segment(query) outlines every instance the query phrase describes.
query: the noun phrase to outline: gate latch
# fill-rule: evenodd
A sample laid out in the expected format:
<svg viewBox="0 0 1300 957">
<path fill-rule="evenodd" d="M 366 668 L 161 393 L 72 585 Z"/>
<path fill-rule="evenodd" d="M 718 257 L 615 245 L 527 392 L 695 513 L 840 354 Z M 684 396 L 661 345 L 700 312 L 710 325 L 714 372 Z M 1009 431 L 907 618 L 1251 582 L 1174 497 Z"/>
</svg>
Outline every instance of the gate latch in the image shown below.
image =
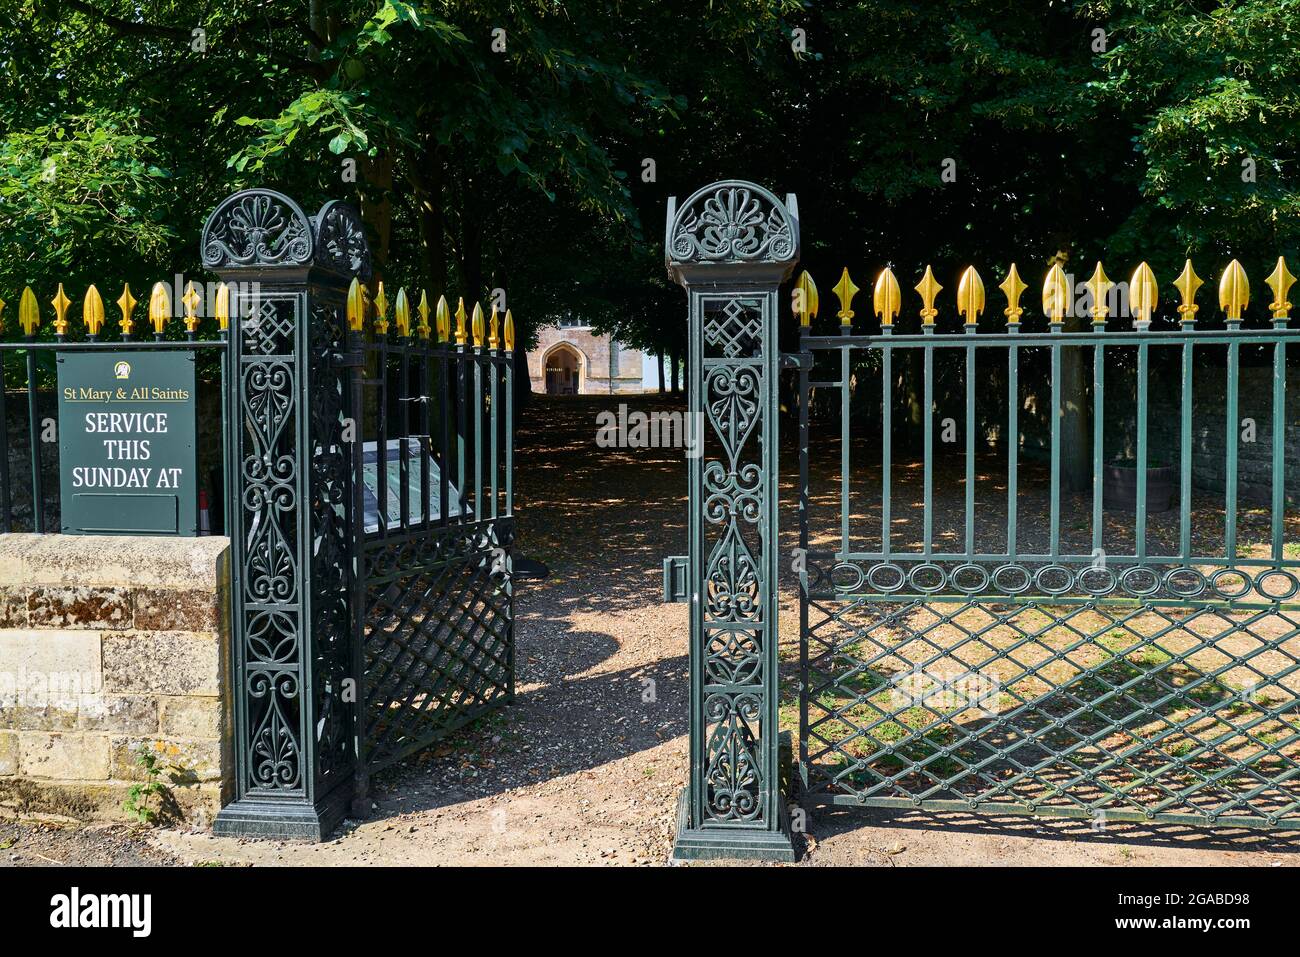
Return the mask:
<svg viewBox="0 0 1300 957">
<path fill-rule="evenodd" d="M 670 556 L 663 559 L 664 589 L 664 601 L 668 603 L 683 603 L 689 601 L 689 591 L 687 578 L 688 568 L 688 556 Z"/>
<path fill-rule="evenodd" d="M 360 350 L 353 351 L 334 352 L 330 358 L 333 369 L 344 369 L 365 367 L 365 358 L 364 353 Z"/>
</svg>

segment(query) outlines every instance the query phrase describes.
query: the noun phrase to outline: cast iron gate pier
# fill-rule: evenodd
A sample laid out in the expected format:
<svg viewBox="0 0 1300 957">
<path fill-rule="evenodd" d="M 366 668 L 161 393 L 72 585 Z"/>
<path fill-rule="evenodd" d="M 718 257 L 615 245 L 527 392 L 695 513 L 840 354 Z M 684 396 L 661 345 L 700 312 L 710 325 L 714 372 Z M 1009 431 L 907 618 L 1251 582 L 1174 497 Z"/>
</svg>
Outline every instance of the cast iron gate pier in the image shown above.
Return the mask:
<svg viewBox="0 0 1300 957">
<path fill-rule="evenodd" d="M 358 215 L 347 205 L 331 201 L 311 218 L 284 194 L 255 188 L 222 201 L 203 227 L 202 260 L 230 288 L 233 323 L 228 342 L 227 529 L 232 541 L 232 672 L 236 797 L 215 822 L 216 834 L 323 839 L 349 810 L 364 814 L 370 773 L 434 740 L 513 695 L 512 526 L 512 322 L 492 313 L 490 328 L 477 305 L 470 321 L 461 303 L 453 336 L 447 303 L 439 301 L 433 328 L 426 296 L 414 311 L 403 290 L 390 307 L 381 283 L 369 301 L 370 253 Z"/>
<path fill-rule="evenodd" d="M 799 259 L 799 227 L 795 196 L 788 195 L 784 204 L 768 191 L 749 183 L 728 180 L 698 191 L 679 207 L 669 199 L 666 251 L 669 274 L 686 287 L 689 299 L 689 414 L 695 453 L 689 458 L 689 555 L 666 561 L 665 580 L 685 582 L 681 597 L 690 602 L 690 778 L 680 803 L 674 855 L 680 858 L 749 857 L 793 860 L 788 810 L 780 782 L 777 662 L 777 378 L 780 359 L 777 343 L 778 289 Z"/>
<path fill-rule="evenodd" d="M 818 290 L 806 272 L 795 287 L 801 349 L 788 363 L 799 370 L 799 800 L 807 806 L 840 805 L 1261 827 L 1300 828 L 1300 563 L 1286 543 L 1286 389 L 1291 275 L 1282 259 L 1266 281 L 1273 294 L 1263 326 L 1242 327 L 1251 292 L 1244 268 L 1234 260 L 1219 279 L 1222 326 L 1197 318 L 1199 279 L 1189 261 L 1177 281 L 1177 319 L 1157 318 L 1158 282 L 1145 262 L 1131 275 L 1125 305 L 1099 263 L 1085 287 L 1089 329 L 1065 332 L 1074 292 L 1059 264 L 1043 281 L 1043 329 L 1022 324 L 1024 284 L 1013 265 L 1002 283 L 1002 322 L 984 321 L 984 282 L 973 267 L 960 276 L 955 297 L 960 331 L 940 331 L 941 287 L 928 267 L 918 286 L 920 317 L 902 331 L 902 289 L 889 268 L 878 276 L 871 299 L 879 331 L 854 329 L 856 286 L 845 269 L 837 285 L 839 334 L 814 335 Z M 665 563 L 666 591 L 691 606 L 691 770 L 679 818 L 676 857 L 790 857 L 777 770 L 775 420 L 775 291 L 798 255 L 793 206 L 750 184 L 728 180 L 702 190 L 668 216 L 668 267 L 690 292 L 691 410 L 704 413 L 705 455 L 690 467 L 690 555 Z M 1265 356 L 1274 371 L 1267 419 L 1257 426 L 1272 458 L 1266 542 L 1242 541 L 1237 489 L 1243 349 Z M 1193 384 L 1207 374 L 1224 381 L 1221 541 L 1208 547 L 1193 505 Z M 1062 478 L 1065 365 L 1091 370 L 1091 508 L 1070 515 Z M 1175 405 L 1177 522 L 1153 523 L 1152 447 L 1149 384 L 1157 360 L 1182 380 L 1164 393 Z M 1133 427 L 1132 518 L 1119 542 L 1103 507 L 1107 424 Z M 1044 410 L 1046 480 L 1022 483 L 1021 420 L 1031 374 L 1042 380 L 1032 394 Z M 894 460 L 893 442 L 904 407 L 900 381 L 919 393 L 920 462 Z M 1106 411 L 1107 378 L 1131 368 L 1132 411 Z M 977 431 L 1000 414 L 1000 462 L 980 461 Z M 941 400 L 944 432 L 962 448 L 959 471 L 934 453 Z M 918 505 L 895 495 L 919 463 Z M 960 524 L 935 511 L 942 497 L 961 500 Z M 838 469 L 819 453 L 838 451 Z"/>
</svg>

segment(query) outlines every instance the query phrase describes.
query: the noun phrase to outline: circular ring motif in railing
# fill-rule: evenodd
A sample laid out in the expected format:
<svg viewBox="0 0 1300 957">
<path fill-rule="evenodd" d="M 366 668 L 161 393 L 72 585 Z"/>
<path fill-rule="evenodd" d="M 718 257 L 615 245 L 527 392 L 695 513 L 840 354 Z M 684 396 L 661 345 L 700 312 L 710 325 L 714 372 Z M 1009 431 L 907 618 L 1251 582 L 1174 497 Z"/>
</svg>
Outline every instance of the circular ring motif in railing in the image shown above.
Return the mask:
<svg viewBox="0 0 1300 957">
<path fill-rule="evenodd" d="M 862 569 L 858 564 L 850 562 L 840 562 L 835 565 L 831 572 L 831 579 L 836 590 L 850 592 L 859 590 L 865 582 L 865 575 Z"/>
<path fill-rule="evenodd" d="M 877 591 L 886 593 L 897 591 L 906 584 L 907 578 L 902 568 L 892 563 L 875 564 L 867 573 L 866 578 L 868 584 Z"/>
<path fill-rule="evenodd" d="M 1284 601 L 1294 596 L 1300 588 L 1300 583 L 1293 574 L 1279 569 L 1271 569 L 1257 576 L 1254 585 L 1255 589 L 1259 594 L 1272 601 Z M 1271 591 L 1266 583 L 1273 579 L 1281 579 L 1281 584 L 1277 591 Z"/>
<path fill-rule="evenodd" d="M 992 584 L 1001 591 L 1008 594 L 1018 594 L 1027 590 L 1034 580 L 1027 569 L 1020 565 L 1012 564 L 1006 564 L 995 569 L 991 576 Z"/>
<path fill-rule="evenodd" d="M 1050 595 L 1059 595 L 1068 591 L 1074 586 L 1074 575 L 1068 568 L 1059 564 L 1049 564 L 1038 569 L 1034 576 L 1034 582 L 1043 593 Z"/>
<path fill-rule="evenodd" d="M 914 566 L 908 575 L 908 582 L 919 591 L 926 593 L 932 593 L 941 590 L 947 583 L 947 575 L 941 567 L 932 563 L 924 563 Z M 928 577 L 932 579 L 931 584 L 926 584 L 924 579 Z"/>
<path fill-rule="evenodd" d="M 1232 600 L 1244 597 L 1251 591 L 1252 583 L 1250 576 L 1241 570 L 1229 568 L 1220 568 L 1210 576 L 1210 586 L 1221 599 Z M 1230 586 L 1225 587 L 1224 580 L 1236 575 L 1241 587 L 1235 589 Z"/>
<path fill-rule="evenodd" d="M 984 567 L 970 562 L 959 566 L 950 573 L 950 580 L 953 587 L 959 591 L 968 594 L 974 594 L 984 591 L 990 583 L 990 575 Z"/>
<path fill-rule="evenodd" d="M 1190 599 L 1202 595 L 1208 588 L 1208 581 L 1202 573 L 1192 568 L 1179 568 L 1169 571 L 1164 577 L 1164 586 L 1168 592 L 1177 597 Z"/>
<path fill-rule="evenodd" d="M 1161 583 L 1161 577 L 1156 571 L 1145 566 L 1134 566 L 1126 569 L 1120 576 L 1120 584 L 1127 593 L 1133 596 L 1140 597 L 1150 596 L 1159 590 Z"/>
<path fill-rule="evenodd" d="M 1078 573 L 1077 580 L 1079 587 L 1088 594 L 1096 596 L 1104 596 L 1113 593 L 1117 588 L 1119 583 L 1118 576 L 1109 568 L 1103 565 L 1091 565 L 1084 568 Z"/>
</svg>

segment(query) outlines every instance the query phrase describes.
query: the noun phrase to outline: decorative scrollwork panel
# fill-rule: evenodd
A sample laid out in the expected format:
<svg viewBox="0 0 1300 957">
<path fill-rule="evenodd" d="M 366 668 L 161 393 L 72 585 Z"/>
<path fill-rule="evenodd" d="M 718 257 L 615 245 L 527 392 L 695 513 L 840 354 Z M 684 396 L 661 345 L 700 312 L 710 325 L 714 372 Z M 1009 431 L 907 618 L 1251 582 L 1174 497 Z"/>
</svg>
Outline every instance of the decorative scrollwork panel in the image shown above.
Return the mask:
<svg viewBox="0 0 1300 957">
<path fill-rule="evenodd" d="M 761 822 L 769 812 L 763 789 L 770 772 L 760 741 L 761 716 L 768 704 L 767 669 L 763 644 L 767 626 L 768 490 L 764 456 L 767 371 L 764 361 L 766 312 L 761 297 L 710 295 L 701 304 L 703 439 L 704 462 L 700 471 L 702 511 L 701 541 L 704 551 L 702 602 L 704 638 L 703 661 L 706 701 L 704 804 L 709 823 Z"/>
<path fill-rule="evenodd" d="M 302 754 L 302 600 L 298 512 L 300 501 L 297 458 L 298 396 L 299 382 L 294 355 L 299 297 L 266 295 L 247 300 L 240 331 L 239 396 L 243 414 L 237 460 L 238 512 L 234 532 L 242 539 L 240 572 L 244 673 L 249 735 L 246 753 L 246 785 L 250 791 L 298 791 L 304 788 Z"/>
<path fill-rule="evenodd" d="M 707 809 L 712 820 L 723 822 L 749 822 L 760 818 L 764 811 L 762 795 L 765 771 L 758 750 L 758 729 L 762 716 L 764 701 L 761 693 L 743 692 L 738 694 L 718 693 L 710 695 L 704 704 L 705 719 L 709 727 L 707 752 L 708 762 L 705 777 L 707 788 Z"/>
<path fill-rule="evenodd" d="M 313 250 L 312 232 L 306 215 L 291 199 L 275 191 L 255 189 L 233 195 L 221 203 L 210 216 L 203 230 L 201 248 L 204 265 L 209 268 L 300 265 L 311 261 Z"/>
<path fill-rule="evenodd" d="M 754 184 L 729 182 L 714 185 L 691 196 L 677 212 L 669 228 L 668 252 L 671 259 L 678 262 L 770 261 L 781 262 L 792 260 L 797 256 L 797 234 L 790 211 L 770 193 Z"/>
</svg>

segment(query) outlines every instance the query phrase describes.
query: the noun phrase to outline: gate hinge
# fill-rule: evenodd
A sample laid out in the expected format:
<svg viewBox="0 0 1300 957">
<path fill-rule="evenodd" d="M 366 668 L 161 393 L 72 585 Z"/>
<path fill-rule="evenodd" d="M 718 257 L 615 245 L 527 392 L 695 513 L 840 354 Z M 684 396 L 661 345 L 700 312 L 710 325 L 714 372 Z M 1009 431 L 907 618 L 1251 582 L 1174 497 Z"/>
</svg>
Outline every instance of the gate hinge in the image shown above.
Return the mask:
<svg viewBox="0 0 1300 957">
<path fill-rule="evenodd" d="M 664 589 L 664 601 L 668 603 L 682 603 L 689 601 L 689 590 L 687 578 L 688 570 L 688 556 L 670 556 L 663 559 Z"/>
</svg>

